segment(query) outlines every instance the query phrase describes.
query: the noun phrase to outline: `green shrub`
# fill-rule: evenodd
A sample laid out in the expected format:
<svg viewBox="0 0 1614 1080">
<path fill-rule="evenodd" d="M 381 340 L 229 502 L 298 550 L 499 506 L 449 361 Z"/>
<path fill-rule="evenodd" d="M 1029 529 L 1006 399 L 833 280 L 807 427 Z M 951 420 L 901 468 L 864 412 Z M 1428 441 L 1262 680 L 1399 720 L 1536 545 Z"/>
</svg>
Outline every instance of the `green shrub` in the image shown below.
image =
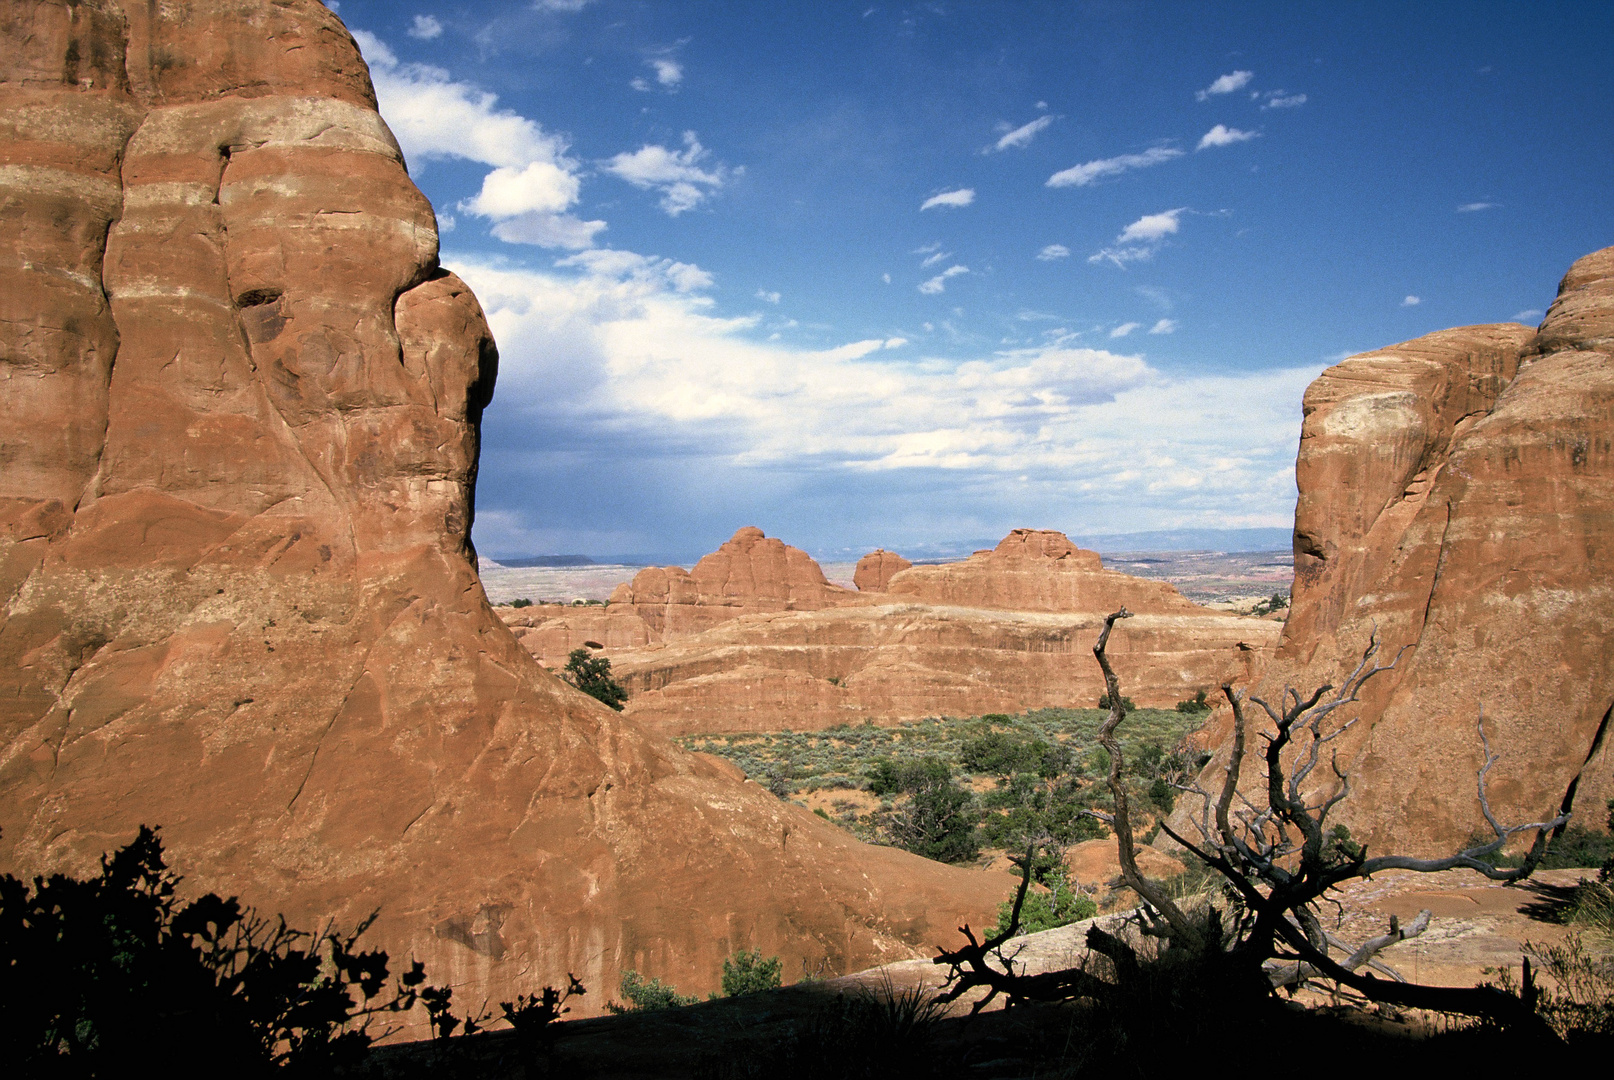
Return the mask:
<svg viewBox="0 0 1614 1080">
<path fill-rule="evenodd" d="M 1550 842 L 1540 864 L 1541 869 L 1559 869 L 1589 867 L 1601 867 L 1614 856 L 1614 836 L 1607 832 L 1577 825 L 1570 825 Z"/>
<path fill-rule="evenodd" d="M 1208 701 L 1206 691 L 1201 688 L 1193 698 L 1179 701 L 1176 706 L 1176 711 L 1180 713 L 1192 714 L 1210 711 L 1212 707 Z"/>
<path fill-rule="evenodd" d="M 1136 707 L 1135 704 L 1131 698 L 1124 695 L 1121 698 L 1121 704 L 1124 711 L 1129 712 L 1135 711 Z M 1110 700 L 1107 692 L 1099 698 L 1097 708 L 1107 711 L 1110 707 Z"/>
<path fill-rule="evenodd" d="M 1094 917 L 1098 909 L 1096 901 L 1091 897 L 1072 889 L 1061 873 L 1051 879 L 1047 890 L 1028 890 L 1020 912 L 1019 934 L 1029 934 Z M 1013 896 L 999 905 L 997 923 L 991 934 L 996 935 L 1007 931 L 1012 912 Z"/>
<path fill-rule="evenodd" d="M 923 759 L 915 764 L 916 780 L 908 801 L 889 812 L 884 823 L 884 834 L 894 845 L 927 858 L 952 863 L 973 860 L 979 853 L 977 826 L 980 816 L 972 793 L 957 786 L 952 780 L 944 764 L 934 759 Z"/>
<path fill-rule="evenodd" d="M 608 1011 L 618 1014 L 674 1008 L 695 1004 L 699 998 L 680 995 L 673 986 L 663 983 L 657 978 L 644 979 L 635 969 L 625 969 L 622 974 L 618 990 L 628 1002 L 626 1006 L 616 1002 L 609 1002 L 605 1005 Z"/>
<path fill-rule="evenodd" d="M 737 951 L 723 961 L 722 980 L 723 996 L 735 997 L 750 993 L 779 988 L 782 983 L 782 964 L 778 957 L 764 958 L 759 949 Z"/>
<path fill-rule="evenodd" d="M 533 605 L 533 600 L 526 598 L 518 598 L 510 601 L 509 606 L 513 608 L 525 608 Z"/>
<path fill-rule="evenodd" d="M 589 649 L 581 648 L 570 651 L 563 676 L 578 689 L 600 701 L 615 710 L 621 711 L 628 695 L 625 689 L 611 677 L 611 666 L 608 658 L 591 656 Z"/>
</svg>

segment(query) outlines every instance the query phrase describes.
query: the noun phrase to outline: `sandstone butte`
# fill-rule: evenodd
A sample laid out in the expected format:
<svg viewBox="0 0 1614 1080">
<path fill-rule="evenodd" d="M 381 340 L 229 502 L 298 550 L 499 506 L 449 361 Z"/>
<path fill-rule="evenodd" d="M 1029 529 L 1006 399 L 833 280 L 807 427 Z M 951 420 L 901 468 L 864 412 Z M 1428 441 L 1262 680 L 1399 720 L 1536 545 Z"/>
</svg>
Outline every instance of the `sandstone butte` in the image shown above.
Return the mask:
<svg viewBox="0 0 1614 1080">
<path fill-rule="evenodd" d="M 487 606 L 469 544 L 479 419 L 492 394 L 497 355 L 477 300 L 437 263 L 436 223 L 379 114 L 365 64 L 340 19 L 315 0 L 197 0 L 184 4 L 67 0 L 0 3 L 0 463 L 0 868 L 10 873 L 87 872 L 145 822 L 159 826 L 187 891 L 219 890 L 307 928 L 380 916 L 365 940 L 461 989 L 456 1001 L 500 1000 L 576 973 L 589 988 L 579 1013 L 597 1012 L 629 966 L 698 992 L 715 987 L 722 957 L 743 946 L 843 972 L 906 956 L 993 916 L 1010 880 L 861 844 L 712 760 L 684 753 L 546 674 Z M 798 567 L 786 554 L 779 600 L 792 603 Z"/>
<path fill-rule="evenodd" d="M 1488 775 L 1489 801 L 1504 825 L 1549 818 L 1572 797 L 1578 823 L 1600 828 L 1614 787 L 1614 757 L 1608 738 L 1614 690 L 1614 247 L 1575 261 L 1539 329 L 1503 324 L 1452 329 L 1349 359 L 1325 371 L 1306 391 L 1297 472 L 1294 605 L 1275 654 L 1257 675 L 1250 692 L 1273 703 L 1287 685 L 1305 691 L 1344 680 L 1375 631 L 1382 641 L 1379 663 L 1400 662 L 1367 684 L 1359 706 L 1335 715 L 1357 722 L 1332 744 L 1352 791 L 1334 814 L 1376 853 L 1449 854 L 1476 832 L 1489 836 L 1475 785 L 1484 752 L 1478 730 L 1481 713 L 1496 763 Z M 1201 780 L 1218 788 L 1225 773 L 1232 716 L 1224 706 L 1207 729 L 1208 746 L 1220 746 Z M 1175 824 L 1182 829 L 1197 800 L 1182 799 Z M 1242 777 L 1246 786 L 1265 782 L 1252 760 Z M 1314 785 L 1314 800 L 1334 790 L 1332 778 Z"/>
<path fill-rule="evenodd" d="M 1139 614 L 1110 651 L 1138 704 L 1168 707 L 1226 679 L 1245 676 L 1256 655 L 1276 643 L 1279 625 L 1200 608 L 1167 584 L 1105 570 L 1097 553 L 1080 550 L 1060 532 L 1016 528 L 997 547 L 959 563 L 910 567 L 890 575 L 885 591 L 808 590 L 793 610 L 774 597 L 765 608 L 747 599 L 733 606 L 706 605 L 692 589 L 677 594 L 683 606 L 728 616 L 698 633 L 659 633 L 639 617 L 642 582 L 682 581 L 647 569 L 608 606 L 580 616 L 565 608 L 550 618 L 523 608 L 506 617 L 540 623 L 521 640 L 551 664 L 565 657 L 560 648 L 589 636 L 607 648 L 616 675 L 631 692 L 626 714 L 667 735 L 742 731 L 815 730 L 850 722 L 892 722 L 942 714 L 965 715 L 1096 704 L 1105 687 L 1090 652 L 1106 613 L 1124 605 Z M 876 551 L 859 565 L 888 570 L 900 557 Z M 700 626 L 700 614 L 667 615 L 662 625 Z M 748 528 L 719 550 L 721 555 L 755 532 Z M 801 578 L 822 582 L 816 563 Z"/>
</svg>

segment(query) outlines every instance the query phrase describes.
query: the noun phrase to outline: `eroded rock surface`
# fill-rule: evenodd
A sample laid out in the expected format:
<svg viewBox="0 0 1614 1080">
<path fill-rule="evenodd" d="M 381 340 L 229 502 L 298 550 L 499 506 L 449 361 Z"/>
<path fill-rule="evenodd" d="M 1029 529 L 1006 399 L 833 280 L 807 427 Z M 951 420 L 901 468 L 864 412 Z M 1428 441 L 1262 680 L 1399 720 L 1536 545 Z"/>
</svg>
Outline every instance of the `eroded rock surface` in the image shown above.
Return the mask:
<svg viewBox="0 0 1614 1080">
<path fill-rule="evenodd" d="M 1345 361 L 1324 373 L 1307 391 L 1298 467 L 1294 607 L 1276 654 L 1251 691 L 1274 703 L 1286 684 L 1307 690 L 1344 679 L 1376 630 L 1382 642 L 1380 663 L 1401 655 L 1394 669 L 1370 681 L 1359 706 L 1336 715 L 1358 722 L 1333 744 L 1353 790 L 1334 815 L 1373 850 L 1430 855 L 1453 850 L 1485 825 L 1474 779 L 1483 758 L 1479 718 L 1499 759 L 1487 778 L 1492 806 L 1506 824 L 1550 818 L 1572 789 L 1579 822 L 1599 826 L 1614 785 L 1608 730 L 1614 697 L 1614 258 L 1614 247 L 1576 261 L 1538 332 L 1514 323 L 1449 330 Z M 1217 785 L 1226 759 L 1225 744 L 1204 774 Z M 1213 722 L 1212 736 L 1231 730 L 1225 708 Z M 1179 802 L 1178 826 L 1186 826 L 1188 808 Z M 1245 783 L 1260 782 L 1252 761 Z"/>
<path fill-rule="evenodd" d="M 712 988 L 728 951 L 753 945 L 797 965 L 846 970 L 905 955 L 993 912 L 1005 881 L 855 844 L 839 831 L 708 762 L 681 752 L 544 673 L 487 606 L 468 544 L 480 413 L 492 393 L 496 352 L 474 296 L 436 263 L 436 225 L 376 108 L 364 63 L 339 18 L 314 0 L 210 0 L 158 5 L 81 0 L 0 4 L 0 793 L 0 867 L 12 872 L 86 871 L 143 823 L 159 825 L 187 889 L 228 892 L 306 928 L 381 914 L 366 940 L 461 988 L 464 1001 L 497 1000 L 577 973 L 590 988 L 582 1010 L 598 1010 L 626 966 L 657 974 L 692 992 Z M 752 572 L 751 591 L 788 605 L 809 582 L 786 552 L 776 579 Z"/>
<path fill-rule="evenodd" d="M 913 566 L 911 561 L 893 552 L 879 549 L 863 556 L 856 565 L 853 580 L 858 590 L 865 592 L 883 592 L 894 575 Z"/>
</svg>

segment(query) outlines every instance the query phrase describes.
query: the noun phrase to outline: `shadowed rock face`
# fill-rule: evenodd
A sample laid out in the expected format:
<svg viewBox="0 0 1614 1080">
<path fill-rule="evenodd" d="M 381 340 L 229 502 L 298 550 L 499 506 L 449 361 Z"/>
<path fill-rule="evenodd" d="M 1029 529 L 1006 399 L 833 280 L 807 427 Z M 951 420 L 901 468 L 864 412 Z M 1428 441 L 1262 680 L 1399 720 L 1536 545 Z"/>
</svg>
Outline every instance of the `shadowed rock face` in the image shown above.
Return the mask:
<svg viewBox="0 0 1614 1080">
<path fill-rule="evenodd" d="M 1298 467 L 1294 605 L 1276 656 L 1255 682 L 1254 694 L 1273 702 L 1286 684 L 1305 690 L 1342 681 L 1377 628 L 1384 663 L 1404 649 L 1395 670 L 1375 677 L 1363 695 L 1357 724 L 1334 744 L 1353 791 L 1335 814 L 1375 851 L 1449 852 L 1484 825 L 1474 780 L 1483 755 L 1477 725 L 1481 710 L 1497 763 L 1488 776 L 1491 804 L 1505 824 L 1550 818 L 1571 790 L 1581 823 L 1600 825 L 1614 779 L 1607 729 L 1614 695 L 1614 253 L 1610 247 L 1576 261 L 1538 332 L 1513 324 L 1454 329 L 1348 360 L 1327 371 L 1308 389 Z M 1204 776 L 1219 786 L 1225 744 Z M 1225 737 L 1231 721 L 1223 709 L 1213 727 Z M 1260 782 L 1253 763 L 1245 782 Z"/>
<path fill-rule="evenodd" d="M 596 1011 L 630 965 L 696 990 L 714 985 L 722 956 L 743 946 L 844 970 L 881 962 L 991 915 L 1005 880 L 858 845 L 804 811 L 670 746 L 544 673 L 487 607 L 469 546 L 479 418 L 492 393 L 496 353 L 475 297 L 437 264 L 435 221 L 376 110 L 364 63 L 338 18 L 317 2 L 78 3 L 0 2 L 0 847 L 0 867 L 11 872 L 85 871 L 144 822 L 159 825 L 188 890 L 229 892 L 305 927 L 381 915 L 367 940 L 480 1000 L 532 989 L 574 970 L 591 989 L 583 1009 Z"/>
</svg>

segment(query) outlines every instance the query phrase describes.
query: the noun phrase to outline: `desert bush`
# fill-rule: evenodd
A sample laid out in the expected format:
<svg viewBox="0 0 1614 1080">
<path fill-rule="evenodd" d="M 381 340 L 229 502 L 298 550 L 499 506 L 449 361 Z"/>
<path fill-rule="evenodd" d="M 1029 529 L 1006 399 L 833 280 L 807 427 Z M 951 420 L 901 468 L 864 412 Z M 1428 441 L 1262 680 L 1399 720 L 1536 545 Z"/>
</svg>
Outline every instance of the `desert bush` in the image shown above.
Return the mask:
<svg viewBox="0 0 1614 1080">
<path fill-rule="evenodd" d="M 663 983 L 655 977 L 647 979 L 631 968 L 623 970 L 618 990 L 627 1001 L 626 1005 L 613 1001 L 607 1002 L 605 1008 L 612 1013 L 620 1014 L 681 1007 L 695 1004 L 699 999 L 695 997 L 680 995 L 673 986 Z"/>
<path fill-rule="evenodd" d="M 601 656 L 592 656 L 588 648 L 580 648 L 570 651 L 563 676 L 578 689 L 615 710 L 621 711 L 628 695 L 625 689 L 611 677 L 611 666 L 608 658 Z"/>
<path fill-rule="evenodd" d="M 1028 890 L 1022 905 L 1016 933 L 1023 935 L 1066 925 L 1094 917 L 1099 907 L 1093 898 L 1073 888 L 1062 871 L 1049 876 L 1043 891 Z M 1007 930 L 1012 915 L 1013 897 L 999 904 L 997 923 L 992 932 L 994 936 Z"/>
<path fill-rule="evenodd" d="M 1122 709 L 1127 712 L 1131 712 L 1137 710 L 1132 698 L 1122 695 L 1120 699 Z M 1099 697 L 1097 707 L 1102 710 L 1108 710 L 1110 707 L 1110 698 L 1108 692 Z"/>
<path fill-rule="evenodd" d="M 1177 713 L 1195 714 L 1210 711 L 1212 707 L 1207 700 L 1207 692 L 1201 688 L 1193 698 L 1180 701 L 1175 706 Z"/>
<path fill-rule="evenodd" d="M 778 957 L 764 958 L 759 949 L 736 951 L 723 961 L 721 982 L 723 995 L 727 997 L 735 997 L 750 993 L 779 988 L 782 982 L 782 964 Z"/>
</svg>

